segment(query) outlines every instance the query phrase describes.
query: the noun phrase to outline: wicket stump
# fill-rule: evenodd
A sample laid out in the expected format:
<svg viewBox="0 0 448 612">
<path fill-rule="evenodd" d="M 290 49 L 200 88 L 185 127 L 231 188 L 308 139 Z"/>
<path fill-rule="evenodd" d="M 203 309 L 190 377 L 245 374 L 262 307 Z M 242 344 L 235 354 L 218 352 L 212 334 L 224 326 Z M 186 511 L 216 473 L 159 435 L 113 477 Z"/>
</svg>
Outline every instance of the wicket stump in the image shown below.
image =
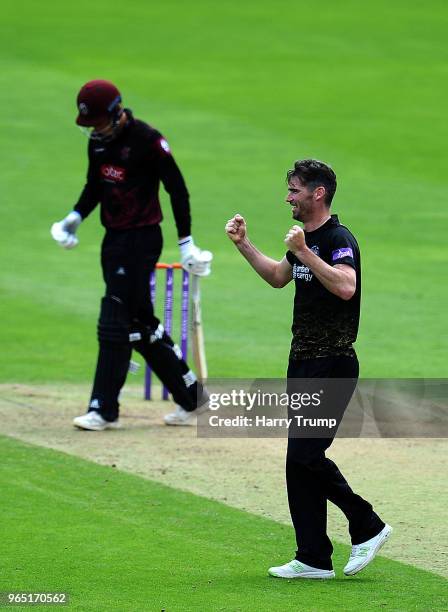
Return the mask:
<svg viewBox="0 0 448 612">
<path fill-rule="evenodd" d="M 179 263 L 168 264 L 164 263 L 158 263 L 155 270 L 151 273 L 150 280 L 150 294 L 153 305 L 155 304 L 157 285 L 157 270 L 165 270 L 164 320 L 164 328 L 170 336 L 172 331 L 173 311 L 174 284 L 175 270 L 182 270 L 181 307 L 180 330 L 180 347 L 183 359 L 187 361 L 188 347 L 189 313 L 190 289 L 190 280 L 189 273 L 182 269 L 182 265 Z M 144 396 L 146 400 L 151 400 L 152 376 L 152 372 L 148 365 L 145 372 L 145 389 Z M 162 400 L 168 400 L 169 391 L 163 387 L 162 394 Z"/>
</svg>

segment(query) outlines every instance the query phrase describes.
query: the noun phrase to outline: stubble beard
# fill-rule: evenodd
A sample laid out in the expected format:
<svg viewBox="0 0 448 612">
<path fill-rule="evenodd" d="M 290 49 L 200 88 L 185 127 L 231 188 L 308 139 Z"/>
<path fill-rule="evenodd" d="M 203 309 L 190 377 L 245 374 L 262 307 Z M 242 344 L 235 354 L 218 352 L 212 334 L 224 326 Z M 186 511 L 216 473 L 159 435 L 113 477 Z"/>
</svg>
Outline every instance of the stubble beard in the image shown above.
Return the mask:
<svg viewBox="0 0 448 612">
<path fill-rule="evenodd" d="M 296 211 L 292 213 L 292 215 L 293 219 L 298 221 L 303 222 L 303 220 L 301 212 L 300 207 L 296 207 L 297 209 Z"/>
</svg>

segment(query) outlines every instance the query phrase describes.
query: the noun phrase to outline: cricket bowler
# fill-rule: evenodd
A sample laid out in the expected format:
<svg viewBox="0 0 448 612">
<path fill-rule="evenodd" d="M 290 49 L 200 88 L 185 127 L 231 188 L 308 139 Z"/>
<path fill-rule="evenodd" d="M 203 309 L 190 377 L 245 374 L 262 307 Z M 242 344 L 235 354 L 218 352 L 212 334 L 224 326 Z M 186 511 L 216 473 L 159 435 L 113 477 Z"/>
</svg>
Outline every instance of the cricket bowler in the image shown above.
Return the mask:
<svg viewBox="0 0 448 612">
<path fill-rule="evenodd" d="M 355 382 L 349 392 L 335 400 L 343 403 L 342 414 L 354 390 L 359 373 L 359 365 L 353 345 L 357 338 L 360 310 L 361 282 L 361 264 L 359 247 L 353 235 L 330 210 L 337 185 L 335 172 L 325 163 L 312 159 L 296 161 L 287 174 L 288 194 L 285 202 L 291 206 L 293 220 L 303 222 L 303 228 L 293 224 L 284 241 L 288 250 L 281 261 L 271 259 L 257 249 L 248 237 L 245 219 L 239 213 L 226 223 L 226 232 L 241 254 L 261 277 L 272 287 L 282 288 L 294 279 L 295 291 L 291 347 L 287 374 L 288 384 L 301 379 L 348 379 Z M 288 439 L 286 474 L 289 507 L 296 536 L 297 549 L 295 558 L 284 565 L 269 568 L 269 575 L 281 578 L 332 579 L 335 575 L 332 563 L 333 548 L 327 533 L 327 500 L 338 506 L 347 518 L 352 547 L 351 555 L 344 569 L 345 575 L 354 575 L 367 566 L 392 533 L 392 528 L 375 513 L 371 504 L 354 492 L 333 461 L 326 457 L 325 452 L 332 442 L 334 437 L 294 437 L 289 434 Z"/>
</svg>

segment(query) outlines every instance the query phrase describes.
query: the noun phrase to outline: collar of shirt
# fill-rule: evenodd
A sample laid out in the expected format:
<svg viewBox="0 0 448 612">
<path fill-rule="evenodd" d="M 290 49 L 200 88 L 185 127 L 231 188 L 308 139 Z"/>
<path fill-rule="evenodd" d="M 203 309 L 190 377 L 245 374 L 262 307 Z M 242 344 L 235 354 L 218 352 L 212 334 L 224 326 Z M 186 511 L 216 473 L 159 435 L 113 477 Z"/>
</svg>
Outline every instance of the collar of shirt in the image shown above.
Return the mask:
<svg viewBox="0 0 448 612">
<path fill-rule="evenodd" d="M 332 214 L 330 218 L 323 224 L 319 227 L 309 232 L 305 231 L 308 237 L 309 236 L 325 230 L 330 228 L 331 227 L 339 226 L 340 224 L 337 214 Z"/>
</svg>

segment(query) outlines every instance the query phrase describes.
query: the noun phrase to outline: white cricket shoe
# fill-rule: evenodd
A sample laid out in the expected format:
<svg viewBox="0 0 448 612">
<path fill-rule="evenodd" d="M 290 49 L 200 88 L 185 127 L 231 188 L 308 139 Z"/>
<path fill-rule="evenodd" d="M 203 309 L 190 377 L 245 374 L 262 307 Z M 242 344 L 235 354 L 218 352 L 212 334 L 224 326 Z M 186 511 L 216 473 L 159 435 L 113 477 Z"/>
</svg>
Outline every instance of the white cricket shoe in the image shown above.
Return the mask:
<svg viewBox="0 0 448 612">
<path fill-rule="evenodd" d="M 176 405 L 175 411 L 164 416 L 164 421 L 166 425 L 183 426 L 188 426 L 193 425 L 195 421 L 197 416 L 206 412 L 209 408 L 208 402 L 206 402 L 200 406 L 193 411 L 187 411 L 180 406 Z"/>
<path fill-rule="evenodd" d="M 387 523 L 380 533 L 376 536 L 363 543 L 352 546 L 352 551 L 348 562 L 343 570 L 345 575 L 353 575 L 357 573 L 367 566 L 374 558 L 377 553 L 391 535 L 393 530 Z"/>
<path fill-rule="evenodd" d="M 118 419 L 114 421 L 108 421 L 103 418 L 98 412 L 94 411 L 89 412 L 73 419 L 73 425 L 79 429 L 97 431 L 101 431 L 107 429 L 117 429 L 121 427 L 121 425 Z"/>
<path fill-rule="evenodd" d="M 192 425 L 195 419 L 195 411 L 189 412 L 184 409 L 180 406 L 176 405 L 174 412 L 169 413 L 164 416 L 164 421 L 166 425 L 187 426 Z"/>
<path fill-rule="evenodd" d="M 273 567 L 269 568 L 268 572 L 271 576 L 288 579 L 302 578 L 303 579 L 330 579 L 335 577 L 335 573 L 334 570 L 326 570 L 312 567 L 297 560 L 293 560 L 283 566 Z"/>
</svg>

